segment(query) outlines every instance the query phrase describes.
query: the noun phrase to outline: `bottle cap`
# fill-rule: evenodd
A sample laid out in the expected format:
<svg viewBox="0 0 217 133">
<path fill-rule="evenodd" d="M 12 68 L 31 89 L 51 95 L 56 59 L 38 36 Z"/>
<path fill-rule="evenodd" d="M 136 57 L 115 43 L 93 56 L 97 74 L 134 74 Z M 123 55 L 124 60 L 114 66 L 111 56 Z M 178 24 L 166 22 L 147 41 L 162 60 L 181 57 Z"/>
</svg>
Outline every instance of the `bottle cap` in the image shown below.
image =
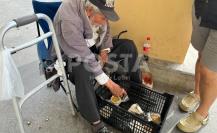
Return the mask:
<svg viewBox="0 0 217 133">
<path fill-rule="evenodd" d="M 147 36 L 146 40 L 151 40 L 151 37 L 149 36 Z"/>
</svg>

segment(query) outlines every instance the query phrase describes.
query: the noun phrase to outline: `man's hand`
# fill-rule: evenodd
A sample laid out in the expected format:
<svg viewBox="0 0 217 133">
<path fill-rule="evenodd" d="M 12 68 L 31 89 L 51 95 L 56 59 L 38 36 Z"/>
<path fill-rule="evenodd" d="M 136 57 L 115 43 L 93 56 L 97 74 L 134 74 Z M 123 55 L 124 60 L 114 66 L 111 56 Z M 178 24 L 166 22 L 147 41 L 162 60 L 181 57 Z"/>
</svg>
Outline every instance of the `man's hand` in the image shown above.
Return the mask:
<svg viewBox="0 0 217 133">
<path fill-rule="evenodd" d="M 126 91 L 117 84 L 115 83 L 111 80 L 109 80 L 105 85 L 112 93 L 114 96 L 122 97 L 126 95 L 127 95 Z"/>
<path fill-rule="evenodd" d="M 108 50 L 102 50 L 101 52 L 100 50 L 99 58 L 103 66 L 107 61 L 108 63 Z"/>
</svg>

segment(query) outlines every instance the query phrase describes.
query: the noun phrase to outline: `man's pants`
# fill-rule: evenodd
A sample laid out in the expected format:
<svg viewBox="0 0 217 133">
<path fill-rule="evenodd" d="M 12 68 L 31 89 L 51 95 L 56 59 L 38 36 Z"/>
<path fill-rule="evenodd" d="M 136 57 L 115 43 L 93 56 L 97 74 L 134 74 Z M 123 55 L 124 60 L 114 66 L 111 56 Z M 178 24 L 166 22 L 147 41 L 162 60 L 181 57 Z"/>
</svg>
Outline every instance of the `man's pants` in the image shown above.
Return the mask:
<svg viewBox="0 0 217 133">
<path fill-rule="evenodd" d="M 71 82 L 75 85 L 76 92 L 76 96 L 78 103 L 78 107 L 81 114 L 86 120 L 92 123 L 97 121 L 100 120 L 100 116 L 98 111 L 97 108 L 97 104 L 96 97 L 94 89 L 94 84 L 93 79 L 94 81 L 93 75 L 92 73 L 85 69 L 85 65 L 86 64 L 82 63 L 80 65 L 74 66 L 72 67 L 72 71 L 70 72 L 70 76 L 69 78 Z M 110 55 L 117 55 L 117 57 L 113 58 L 110 59 L 115 62 L 120 62 L 121 65 L 126 65 L 126 61 L 127 63 L 128 68 L 129 66 L 128 73 L 130 80 L 136 82 L 141 83 L 140 73 L 140 69 L 134 69 L 134 72 L 131 71 L 133 68 L 136 62 L 138 55 L 138 53 L 133 41 L 125 39 L 117 39 L 113 40 L 113 46 L 114 46 L 111 50 Z M 129 58 L 125 58 L 128 55 L 130 55 Z M 128 63 L 126 60 L 128 59 Z"/>
</svg>

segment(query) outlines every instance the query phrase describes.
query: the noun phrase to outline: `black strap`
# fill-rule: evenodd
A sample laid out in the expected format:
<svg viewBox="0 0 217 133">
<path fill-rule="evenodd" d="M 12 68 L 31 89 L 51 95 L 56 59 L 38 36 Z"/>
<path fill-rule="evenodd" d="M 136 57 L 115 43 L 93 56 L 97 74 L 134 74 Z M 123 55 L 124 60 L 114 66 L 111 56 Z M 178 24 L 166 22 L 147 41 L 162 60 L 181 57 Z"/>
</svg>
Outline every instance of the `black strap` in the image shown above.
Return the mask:
<svg viewBox="0 0 217 133">
<path fill-rule="evenodd" d="M 39 23 L 37 22 L 36 23 L 38 35 L 39 38 L 41 36 L 40 31 Z"/>
</svg>

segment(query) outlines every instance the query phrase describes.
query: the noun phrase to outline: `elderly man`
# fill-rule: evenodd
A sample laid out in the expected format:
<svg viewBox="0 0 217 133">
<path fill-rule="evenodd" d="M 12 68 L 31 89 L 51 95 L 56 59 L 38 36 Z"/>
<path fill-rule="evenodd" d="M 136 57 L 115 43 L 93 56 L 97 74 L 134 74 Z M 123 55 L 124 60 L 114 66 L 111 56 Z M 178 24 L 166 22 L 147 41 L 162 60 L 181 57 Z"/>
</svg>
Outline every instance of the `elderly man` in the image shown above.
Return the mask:
<svg viewBox="0 0 217 133">
<path fill-rule="evenodd" d="M 195 90 L 191 93 L 184 97 L 180 103 L 180 108 L 184 111 L 188 112 L 192 110 L 196 109 L 196 111 L 192 113 L 187 117 L 180 120 L 178 124 L 179 129 L 180 129 L 184 132 L 195 132 L 197 131 L 208 122 L 208 112 L 211 106 L 214 102 L 217 96 L 217 9 L 217 0 L 195 0 L 195 15 L 193 15 L 193 25 L 192 44 L 197 51 L 198 49 L 199 55 L 196 66 L 195 77 Z M 198 103 L 199 105 L 198 109 L 197 107 Z"/>
<path fill-rule="evenodd" d="M 139 69 L 133 72 L 132 70 L 137 58 L 138 54 L 135 46 L 133 42 L 129 40 L 123 39 L 115 39 L 113 40 L 110 34 L 110 30 L 108 20 L 117 21 L 119 18 L 114 9 L 114 0 L 64 0 L 62 4 L 58 10 L 54 20 L 54 25 L 59 43 L 64 53 L 68 58 L 70 77 L 70 81 L 75 84 L 76 91 L 76 95 L 80 112 L 83 117 L 92 124 L 94 132 L 101 133 L 111 133 L 100 120 L 100 117 L 98 112 L 93 83 L 92 82 L 93 76 L 100 85 L 104 85 L 110 90 L 113 95 L 123 97 L 126 93 L 124 89 L 114 82 L 104 73 L 102 69 L 102 64 L 108 63 L 108 60 L 119 62 L 122 65 L 128 66 L 127 75 L 129 75 L 130 80 L 141 83 L 140 78 Z M 95 54 L 99 55 L 98 61 Z"/>
</svg>

